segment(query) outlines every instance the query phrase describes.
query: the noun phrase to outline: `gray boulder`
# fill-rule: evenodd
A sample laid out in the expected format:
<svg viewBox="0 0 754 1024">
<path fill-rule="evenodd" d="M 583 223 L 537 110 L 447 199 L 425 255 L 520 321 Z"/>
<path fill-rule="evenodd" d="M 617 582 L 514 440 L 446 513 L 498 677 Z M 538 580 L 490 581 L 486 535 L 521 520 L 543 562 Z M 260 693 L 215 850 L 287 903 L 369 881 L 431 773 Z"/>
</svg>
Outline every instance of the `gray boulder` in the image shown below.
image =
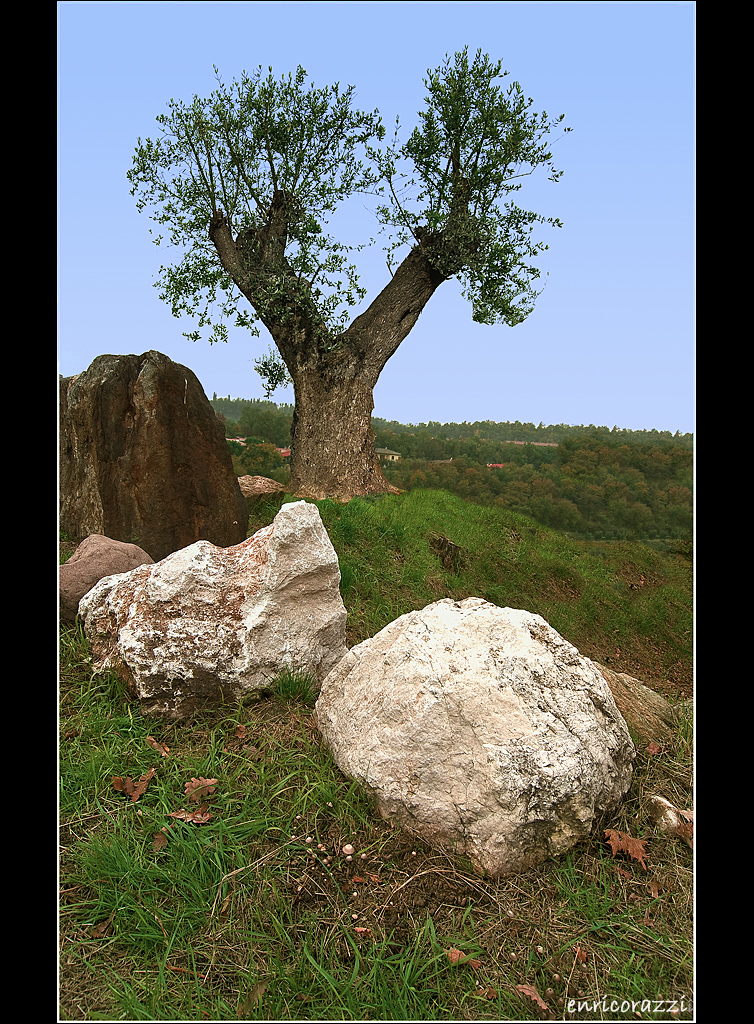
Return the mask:
<svg viewBox="0 0 754 1024">
<path fill-rule="evenodd" d="M 121 542 L 94 533 L 84 540 L 65 563 L 59 567 L 59 595 L 60 619 L 65 622 L 75 621 L 80 600 L 95 584 L 105 577 L 124 573 L 144 564 L 151 564 L 153 560 L 148 553 L 136 545 Z"/>
<path fill-rule="evenodd" d="M 249 514 L 232 466 L 232 457 L 220 424 L 194 372 L 154 350 L 140 355 L 101 355 L 80 375 L 60 379 L 60 528 L 77 541 L 95 533 L 125 542 L 135 542 L 157 560 L 202 538 L 224 548 L 245 540 Z"/>
<path fill-rule="evenodd" d="M 272 523 L 241 544 L 222 549 L 201 540 L 154 564 L 142 566 L 126 574 L 101 580 L 79 603 L 79 613 L 92 650 L 95 671 L 113 670 L 125 681 L 145 712 L 184 718 L 204 704 L 238 700 L 263 691 L 283 668 L 305 670 L 321 680 L 346 653 L 345 631 L 346 613 L 339 591 L 340 576 L 337 557 L 315 506 L 302 501 L 284 505 Z"/>
<path fill-rule="evenodd" d="M 537 615 L 470 598 L 459 603 L 446 599 L 398 618 L 374 637 L 354 647 L 324 680 L 315 709 L 319 727 L 342 771 L 374 794 L 381 814 L 436 848 L 467 856 L 478 869 L 495 877 L 526 870 L 564 852 L 589 832 L 597 815 L 617 809 L 630 786 L 635 748 L 605 680 L 593 665 Z"/>
</svg>

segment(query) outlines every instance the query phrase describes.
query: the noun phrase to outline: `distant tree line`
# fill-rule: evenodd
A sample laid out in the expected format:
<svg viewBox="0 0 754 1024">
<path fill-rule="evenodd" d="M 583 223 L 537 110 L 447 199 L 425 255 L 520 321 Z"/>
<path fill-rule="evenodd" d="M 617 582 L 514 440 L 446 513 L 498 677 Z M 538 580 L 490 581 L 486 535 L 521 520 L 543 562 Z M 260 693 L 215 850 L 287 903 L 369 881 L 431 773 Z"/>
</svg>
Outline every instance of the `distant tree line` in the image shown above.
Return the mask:
<svg viewBox="0 0 754 1024">
<path fill-rule="evenodd" d="M 608 426 L 556 424 L 548 426 L 519 421 L 495 422 L 490 420 L 458 423 L 442 423 L 435 421 L 413 425 L 373 416 L 372 426 L 376 433 L 377 447 L 390 448 L 397 451 L 405 458 L 439 459 L 457 457 L 471 453 L 447 442 L 464 441 L 472 445 L 492 442 L 515 441 L 546 443 L 559 443 L 567 438 L 595 436 L 628 444 L 680 447 L 693 450 L 693 434 L 653 430 L 631 430 Z M 283 448 L 290 443 L 290 426 L 294 409 L 292 404 L 278 404 L 262 399 L 220 398 L 214 393 L 210 403 L 226 424 L 226 436 L 259 435 Z M 472 457 L 481 459 L 481 449 L 471 448 Z M 486 452 L 500 451 L 487 447 Z M 502 461 L 491 457 L 485 461 Z"/>
<path fill-rule="evenodd" d="M 490 441 L 513 441 L 559 443 L 565 438 L 594 435 L 633 444 L 674 445 L 693 449 L 693 434 L 676 432 L 652 430 L 631 430 L 605 426 L 560 424 L 547 426 L 542 423 L 538 425 L 528 422 L 523 423 L 519 421 L 507 422 L 482 421 L 442 424 L 436 421 L 405 425 L 373 416 L 372 425 L 379 436 L 393 435 L 393 440 L 412 444 L 408 438 L 428 435 L 437 441 L 450 441 L 475 437 Z"/>
<path fill-rule="evenodd" d="M 693 524 L 693 435 L 651 430 L 633 431 L 614 428 L 483 421 L 462 424 L 433 422 L 407 425 L 374 417 L 377 447 L 398 451 L 402 460 L 382 466 L 390 482 L 402 489 L 441 488 L 478 504 L 493 504 L 522 513 L 548 526 L 582 539 L 688 539 Z M 226 436 L 250 439 L 253 447 L 233 451 L 236 473 L 282 477 L 287 472 L 274 448 L 288 446 L 293 406 L 265 401 L 213 397 L 211 405 L 225 422 Z"/>
<path fill-rule="evenodd" d="M 211 404 L 219 418 L 224 422 L 226 437 L 257 437 L 278 447 L 284 448 L 290 445 L 291 435 L 290 429 L 294 408 L 292 404 L 276 404 L 267 400 L 219 398 L 214 393 Z"/>
</svg>

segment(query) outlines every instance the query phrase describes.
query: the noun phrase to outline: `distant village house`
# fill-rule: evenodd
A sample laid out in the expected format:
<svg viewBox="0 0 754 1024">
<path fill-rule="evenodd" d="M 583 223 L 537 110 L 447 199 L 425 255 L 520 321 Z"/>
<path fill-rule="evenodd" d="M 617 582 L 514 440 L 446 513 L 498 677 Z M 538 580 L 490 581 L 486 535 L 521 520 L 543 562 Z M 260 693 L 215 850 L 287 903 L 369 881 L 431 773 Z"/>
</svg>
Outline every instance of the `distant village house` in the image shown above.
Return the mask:
<svg viewBox="0 0 754 1024">
<path fill-rule="evenodd" d="M 380 460 L 391 461 L 399 461 L 401 458 L 400 454 L 391 450 L 383 448 L 379 448 L 374 450 L 380 459 Z"/>
</svg>

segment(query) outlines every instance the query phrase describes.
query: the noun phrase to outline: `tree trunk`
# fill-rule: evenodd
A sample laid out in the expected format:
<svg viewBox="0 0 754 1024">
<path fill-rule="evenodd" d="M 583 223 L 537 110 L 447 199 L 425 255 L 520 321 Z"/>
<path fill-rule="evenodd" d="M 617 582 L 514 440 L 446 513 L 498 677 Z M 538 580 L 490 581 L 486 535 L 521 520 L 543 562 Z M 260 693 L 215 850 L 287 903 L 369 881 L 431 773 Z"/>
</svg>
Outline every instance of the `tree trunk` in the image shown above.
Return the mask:
<svg viewBox="0 0 754 1024">
<path fill-rule="evenodd" d="M 371 381 L 362 375 L 327 372 L 320 370 L 301 370 L 294 375 L 295 408 L 292 432 L 292 471 L 289 489 L 295 496 L 321 499 L 327 497 L 347 502 L 352 496 L 399 492 L 383 476 L 375 450 L 375 436 L 371 424 L 373 398 Z M 338 371 L 348 369 L 341 364 Z"/>
<path fill-rule="evenodd" d="M 289 490 L 297 496 L 320 499 L 328 496 L 345 502 L 354 496 L 398 492 L 383 476 L 375 452 L 371 416 L 373 409 L 373 390 L 386 363 L 412 329 L 427 302 L 439 285 L 457 271 L 452 263 L 453 249 L 446 235 L 417 230 L 418 244 L 412 248 L 384 289 L 341 335 L 335 336 L 324 326 L 315 304 L 285 259 L 286 229 L 286 195 L 276 191 L 265 227 L 248 231 L 234 239 L 226 216 L 220 210 L 212 216 L 209 232 L 223 266 L 252 305 L 270 333 L 294 383 L 295 410 L 292 428 L 292 472 Z M 443 252 L 444 272 L 437 270 L 431 253 Z"/>
</svg>

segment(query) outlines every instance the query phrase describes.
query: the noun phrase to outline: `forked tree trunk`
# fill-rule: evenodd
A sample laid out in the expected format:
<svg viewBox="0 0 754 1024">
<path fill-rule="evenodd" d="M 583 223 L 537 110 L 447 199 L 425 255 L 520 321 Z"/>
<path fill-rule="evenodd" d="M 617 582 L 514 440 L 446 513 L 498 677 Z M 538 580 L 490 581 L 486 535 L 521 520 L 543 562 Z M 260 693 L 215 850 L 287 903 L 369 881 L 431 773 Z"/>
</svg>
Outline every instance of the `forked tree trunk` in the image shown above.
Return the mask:
<svg viewBox="0 0 754 1024">
<path fill-rule="evenodd" d="M 292 472 L 289 491 L 297 496 L 319 499 L 329 497 L 346 502 L 355 496 L 398 492 L 384 477 L 375 453 L 375 438 L 371 425 L 373 390 L 386 363 L 412 329 L 427 302 L 439 285 L 457 271 L 448 262 L 449 244 L 445 235 L 417 230 L 418 244 L 412 248 L 387 285 L 342 334 L 334 336 L 324 325 L 313 301 L 302 289 L 285 256 L 287 196 L 276 191 L 265 227 L 234 237 L 226 217 L 221 210 L 212 215 L 209 232 L 223 266 L 252 305 L 271 334 L 295 385 L 295 410 L 292 428 Z M 446 268 L 441 274 L 429 256 L 433 250 L 443 251 Z"/>
<path fill-rule="evenodd" d="M 373 388 L 370 380 L 358 375 L 332 374 L 305 370 L 297 372 L 294 379 L 295 408 L 292 432 L 292 463 L 289 490 L 294 495 L 318 500 L 327 497 L 347 502 L 352 496 L 399 492 L 384 478 L 375 449 L 375 435 L 371 425 L 373 406 Z"/>
</svg>

